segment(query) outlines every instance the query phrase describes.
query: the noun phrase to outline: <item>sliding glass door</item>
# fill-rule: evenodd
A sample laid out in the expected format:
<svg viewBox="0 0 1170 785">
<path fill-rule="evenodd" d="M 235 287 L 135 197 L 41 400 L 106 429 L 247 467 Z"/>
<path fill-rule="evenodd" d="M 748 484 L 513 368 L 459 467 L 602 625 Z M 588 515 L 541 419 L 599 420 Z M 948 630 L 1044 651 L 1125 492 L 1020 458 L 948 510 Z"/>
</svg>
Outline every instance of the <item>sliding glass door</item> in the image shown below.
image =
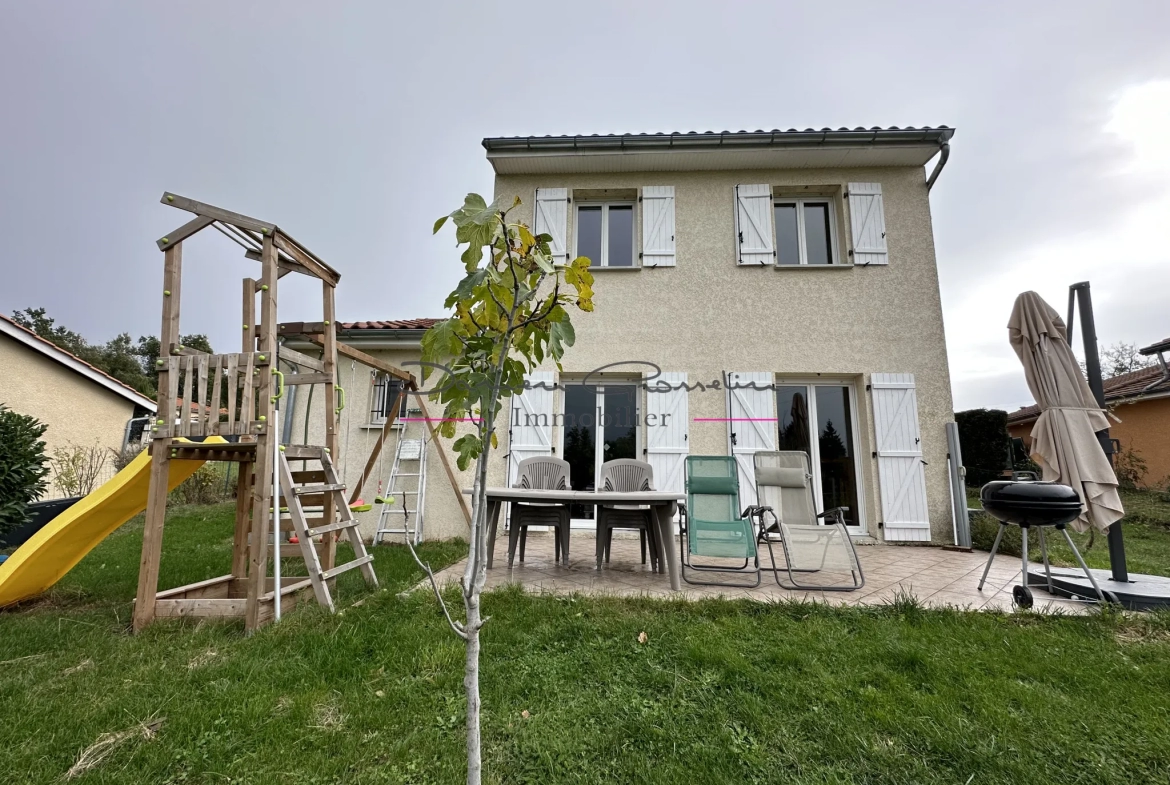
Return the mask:
<svg viewBox="0 0 1170 785">
<path fill-rule="evenodd" d="M 638 458 L 638 386 L 633 384 L 580 385 L 569 382 L 564 385 L 564 407 L 562 435 L 562 454 L 570 466 L 570 482 L 574 490 L 593 491 L 599 482 L 601 465 L 609 460 Z M 593 526 L 594 511 L 592 507 L 575 505 L 570 509 L 575 526 Z"/>
<path fill-rule="evenodd" d="M 857 441 L 854 388 L 850 385 L 830 384 L 781 384 L 777 388 L 778 449 L 802 451 L 809 455 L 814 491 L 818 512 L 837 507 L 849 507 L 845 517 L 847 525 L 860 533 L 862 524 L 859 500 L 859 464 L 856 445 Z"/>
</svg>

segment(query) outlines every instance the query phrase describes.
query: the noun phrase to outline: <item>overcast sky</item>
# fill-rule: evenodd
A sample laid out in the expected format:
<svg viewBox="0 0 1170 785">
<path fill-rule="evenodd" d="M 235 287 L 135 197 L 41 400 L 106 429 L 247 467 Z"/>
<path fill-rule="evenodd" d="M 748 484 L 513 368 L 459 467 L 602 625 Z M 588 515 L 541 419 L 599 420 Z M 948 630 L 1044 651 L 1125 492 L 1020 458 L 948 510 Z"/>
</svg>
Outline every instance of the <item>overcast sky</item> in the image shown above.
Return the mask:
<svg viewBox="0 0 1170 785">
<path fill-rule="evenodd" d="M 120 332 L 157 333 L 162 257 L 152 242 L 187 219 L 158 201 L 165 189 L 278 223 L 343 273 L 338 312 L 343 320 L 434 316 L 460 274 L 448 239 L 432 240 L 430 225 L 471 190 L 490 193 L 493 177 L 479 142 L 486 135 L 946 124 L 957 128 L 949 163 L 931 195 L 956 406 L 1014 408 L 1031 400 L 1004 328 L 1016 293 L 1034 288 L 1063 313 L 1069 283 L 1092 280 L 1100 341 L 1149 343 L 1170 333 L 1170 3 L 982 3 L 597 2 L 581 3 L 199 2 L 0 2 L 0 312 L 37 305 L 95 342 Z M 239 279 L 250 271 L 235 247 L 206 231 L 186 245 L 183 332 L 207 332 L 218 349 L 233 350 L 238 339 Z M 293 275 L 282 280 L 282 319 L 319 318 L 319 291 L 306 279 Z"/>
</svg>

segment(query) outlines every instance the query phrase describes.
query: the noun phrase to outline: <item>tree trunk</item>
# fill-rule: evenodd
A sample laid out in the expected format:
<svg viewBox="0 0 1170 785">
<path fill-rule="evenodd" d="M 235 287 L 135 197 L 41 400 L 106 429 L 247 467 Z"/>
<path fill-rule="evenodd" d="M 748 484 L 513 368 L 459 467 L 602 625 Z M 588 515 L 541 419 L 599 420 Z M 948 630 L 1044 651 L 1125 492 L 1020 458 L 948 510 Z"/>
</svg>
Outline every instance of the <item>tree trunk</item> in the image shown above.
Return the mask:
<svg viewBox="0 0 1170 785">
<path fill-rule="evenodd" d="M 467 702 L 467 754 L 468 766 L 466 782 L 470 785 L 480 785 L 482 769 L 481 745 L 479 677 L 479 665 L 480 643 L 479 633 L 480 615 L 480 594 L 476 590 L 466 603 L 467 617 L 466 661 L 464 683 Z"/>
<path fill-rule="evenodd" d="M 491 426 L 487 427 L 481 430 L 485 447 L 478 459 L 473 491 L 473 511 L 468 563 L 464 577 L 463 590 L 465 610 L 465 641 L 466 649 L 464 685 L 467 704 L 467 756 L 468 760 L 467 785 L 480 785 L 482 772 L 479 677 L 480 629 L 482 624 L 480 598 L 486 580 L 487 514 L 485 494 L 489 452 L 485 445 L 490 445 Z"/>
</svg>

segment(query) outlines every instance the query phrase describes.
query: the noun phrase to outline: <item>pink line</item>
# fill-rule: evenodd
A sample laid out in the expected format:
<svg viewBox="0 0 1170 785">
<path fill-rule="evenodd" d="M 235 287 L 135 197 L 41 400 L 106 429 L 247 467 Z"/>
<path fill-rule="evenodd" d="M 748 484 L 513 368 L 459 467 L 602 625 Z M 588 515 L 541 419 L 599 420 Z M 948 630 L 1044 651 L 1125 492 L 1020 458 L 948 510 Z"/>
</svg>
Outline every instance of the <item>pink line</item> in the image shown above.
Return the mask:
<svg viewBox="0 0 1170 785">
<path fill-rule="evenodd" d="M 413 417 L 402 417 L 398 421 L 425 422 L 471 422 L 478 423 L 482 420 L 478 418 L 465 417 L 467 418 L 435 418 Z"/>
<path fill-rule="evenodd" d="M 774 422 L 778 421 L 778 418 L 693 418 L 693 421 L 698 422 Z"/>
</svg>

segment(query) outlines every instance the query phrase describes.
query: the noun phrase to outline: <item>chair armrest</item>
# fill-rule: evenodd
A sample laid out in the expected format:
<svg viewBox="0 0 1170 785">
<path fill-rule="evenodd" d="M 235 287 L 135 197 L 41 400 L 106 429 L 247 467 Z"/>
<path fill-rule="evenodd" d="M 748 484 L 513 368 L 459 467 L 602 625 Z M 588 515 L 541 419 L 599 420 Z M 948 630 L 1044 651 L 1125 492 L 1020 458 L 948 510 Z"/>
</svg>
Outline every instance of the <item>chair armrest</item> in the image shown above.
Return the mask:
<svg viewBox="0 0 1170 785">
<path fill-rule="evenodd" d="M 842 506 L 829 509 L 815 516 L 817 518 L 822 518 L 831 519 L 837 523 L 844 523 L 844 513 L 849 512 L 850 508 Z"/>
</svg>

